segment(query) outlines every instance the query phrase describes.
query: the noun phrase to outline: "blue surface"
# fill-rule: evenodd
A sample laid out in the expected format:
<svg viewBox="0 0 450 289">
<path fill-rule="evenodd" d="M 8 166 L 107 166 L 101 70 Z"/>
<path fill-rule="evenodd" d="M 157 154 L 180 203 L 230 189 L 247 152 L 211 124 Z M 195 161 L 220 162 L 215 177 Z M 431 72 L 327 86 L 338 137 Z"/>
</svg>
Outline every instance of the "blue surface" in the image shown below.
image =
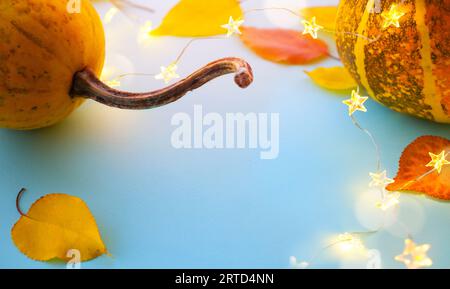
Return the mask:
<svg viewBox="0 0 450 289">
<path fill-rule="evenodd" d="M 84 264 L 83 268 L 289 268 L 289 256 L 307 259 L 322 246 L 328 236 L 348 231 L 364 230 L 355 215 L 355 204 L 359 193 L 367 188 L 368 174 L 375 166 L 375 156 L 369 138 L 353 126 L 342 103 L 343 96 L 316 87 L 302 71 L 318 66 L 338 65 L 333 59 L 309 66 L 288 67 L 267 62 L 255 56 L 235 38 L 228 40 L 209 40 L 194 44 L 180 64 L 180 74 L 184 75 L 213 59 L 226 56 L 238 56 L 247 59 L 254 66 L 255 83 L 245 91 L 234 86 L 231 76 L 218 79 L 172 105 L 150 111 L 120 111 L 89 101 L 61 124 L 47 129 L 29 132 L 0 131 L 0 218 L 0 268 L 62 268 L 62 264 L 30 261 L 17 250 L 10 237 L 10 229 L 19 217 L 15 207 L 15 197 L 21 186 L 29 189 L 22 199 L 22 207 L 27 209 L 32 202 L 47 193 L 61 192 L 77 196 L 86 201 L 96 218 L 103 238 L 113 257 L 104 256 Z M 280 112 L 280 154 L 277 160 L 260 160 L 258 150 L 176 150 L 171 146 L 170 137 L 174 129 L 170 122 L 174 113 L 185 112 L 192 115 L 194 104 L 202 104 L 205 112 L 217 112 L 223 115 L 229 112 Z M 398 159 L 404 147 L 418 136 L 430 134 L 450 137 L 450 126 L 435 124 L 396 113 L 370 100 L 367 105 L 369 112 L 358 116 L 362 124 L 373 132 L 381 147 L 383 164 L 391 176 L 396 172 Z M 108 59 L 114 66 L 115 55 L 126 55 L 137 72 L 157 72 L 160 66 L 170 63 L 186 43 L 186 39 L 166 38 L 152 39 L 149 46 L 135 43 L 138 26 L 119 14 L 108 27 Z M 424 213 L 423 226 L 414 236 L 417 241 L 433 244 L 430 253 L 436 267 L 450 267 L 450 205 L 420 197 L 411 197 Z M 401 268 L 392 258 L 403 250 L 403 238 L 384 232 L 367 239 L 366 246 L 380 250 L 384 267 Z M 157 88 L 162 84 L 149 78 L 133 77 L 124 81 L 122 88 L 137 91 Z M 316 262 L 315 267 L 345 267 L 339 259 L 324 253 Z M 174 1 L 150 1 L 158 13 L 150 18 L 157 23 Z M 248 19 L 248 25 L 272 25 L 261 14 Z M 258 7 L 258 1 L 248 2 L 245 7 Z M 97 7 L 104 13 L 108 7 L 106 3 Z"/>
</svg>

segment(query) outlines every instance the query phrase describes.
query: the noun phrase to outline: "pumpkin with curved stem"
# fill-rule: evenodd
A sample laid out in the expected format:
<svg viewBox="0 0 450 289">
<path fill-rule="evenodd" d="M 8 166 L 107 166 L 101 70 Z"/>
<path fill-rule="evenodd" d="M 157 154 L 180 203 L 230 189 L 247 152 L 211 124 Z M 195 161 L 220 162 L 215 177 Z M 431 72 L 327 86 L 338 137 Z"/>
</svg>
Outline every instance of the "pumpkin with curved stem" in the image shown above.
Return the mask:
<svg viewBox="0 0 450 289">
<path fill-rule="evenodd" d="M 339 6 L 336 27 L 337 46 L 341 58 L 344 64 L 355 79 L 373 98 L 394 110 L 441 123 L 450 123 L 450 0 L 406 0 L 402 1 L 388 0 L 384 1 L 372 0 L 342 0 Z M 398 13 L 388 14 L 393 11 Z"/>
<path fill-rule="evenodd" d="M 1 0 L 0 5 L 0 127 L 23 130 L 40 128 L 50 126 L 63 120 L 87 98 L 95 100 L 107 105 L 127 109 L 146 109 L 168 104 L 180 98 L 188 92 L 219 76 L 230 73 L 236 73 L 235 81 L 243 89 L 253 81 L 252 69 L 245 61 L 235 58 L 226 58 L 212 62 L 186 78 L 164 89 L 147 93 L 132 93 L 115 90 L 102 83 L 98 78 L 103 66 L 105 55 L 104 31 L 99 17 L 90 1 L 81 1 L 81 13 L 68 13 L 66 0 Z"/>
</svg>

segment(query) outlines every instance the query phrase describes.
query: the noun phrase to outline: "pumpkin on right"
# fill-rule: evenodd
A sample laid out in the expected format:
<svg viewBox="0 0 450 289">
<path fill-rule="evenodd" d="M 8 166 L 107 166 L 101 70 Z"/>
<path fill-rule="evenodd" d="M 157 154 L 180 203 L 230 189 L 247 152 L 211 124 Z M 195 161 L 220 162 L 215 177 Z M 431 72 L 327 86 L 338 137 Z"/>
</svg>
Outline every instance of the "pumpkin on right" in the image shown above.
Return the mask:
<svg viewBox="0 0 450 289">
<path fill-rule="evenodd" d="M 342 0 L 339 6 L 336 27 L 337 46 L 341 60 L 354 78 L 374 99 L 396 111 L 442 123 L 450 123 L 450 0 Z M 390 22 L 391 16 L 390 12 L 397 12 L 398 23 Z"/>
</svg>

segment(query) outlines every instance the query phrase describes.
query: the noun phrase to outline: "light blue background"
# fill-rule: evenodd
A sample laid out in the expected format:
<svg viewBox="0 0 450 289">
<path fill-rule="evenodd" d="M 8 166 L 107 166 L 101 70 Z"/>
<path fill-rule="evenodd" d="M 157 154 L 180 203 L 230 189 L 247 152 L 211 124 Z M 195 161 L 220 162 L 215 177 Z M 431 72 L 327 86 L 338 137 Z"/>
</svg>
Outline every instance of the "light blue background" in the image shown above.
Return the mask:
<svg viewBox="0 0 450 289">
<path fill-rule="evenodd" d="M 77 196 L 86 201 L 96 218 L 102 237 L 113 257 L 104 256 L 84 264 L 83 268 L 289 268 L 289 256 L 308 259 L 323 246 L 327 236 L 344 232 L 365 230 L 355 217 L 355 203 L 359 193 L 367 187 L 369 172 L 374 170 L 375 156 L 369 139 L 351 124 L 342 101 L 345 96 L 317 88 L 303 72 L 317 66 L 339 65 L 331 60 L 308 66 L 282 66 L 262 60 L 245 48 L 238 38 L 227 40 L 211 40 L 194 43 L 180 64 L 180 74 L 185 75 L 213 59 L 228 56 L 243 57 L 251 63 L 255 72 L 255 83 L 245 91 L 234 86 L 231 76 L 216 80 L 172 105 L 149 111 L 120 111 L 89 101 L 65 121 L 55 127 L 31 132 L 0 131 L 0 268 L 64 268 L 63 264 L 31 261 L 17 250 L 10 237 L 10 230 L 19 217 L 14 204 L 18 190 L 23 186 L 29 189 L 22 199 L 22 207 L 26 210 L 33 201 L 48 193 L 61 192 Z M 171 146 L 170 137 L 174 129 L 170 122 L 173 115 L 179 112 L 193 113 L 194 104 L 202 104 L 205 112 L 257 112 L 280 113 L 280 157 L 267 162 L 259 159 L 259 150 L 176 150 Z M 158 72 L 159 66 L 168 64 L 177 56 L 188 39 L 160 38 L 151 40 L 149 45 L 138 45 L 136 38 L 139 25 L 119 14 L 107 27 L 108 61 L 126 72 Z M 382 148 L 382 161 L 391 176 L 396 172 L 398 159 L 404 147 L 418 136 L 430 134 L 450 137 L 450 126 L 435 124 L 396 113 L 370 100 L 367 104 L 369 113 L 357 115 L 362 124 L 372 131 Z M 423 229 L 414 236 L 417 241 L 433 244 L 430 253 L 436 267 L 450 267 L 450 204 L 419 197 L 413 197 L 425 213 Z M 366 247 L 380 249 L 384 268 L 403 268 L 392 258 L 403 250 L 403 239 L 382 231 L 366 241 Z M 132 77 L 123 82 L 123 89 L 142 91 L 160 87 L 161 83 L 150 78 Z M 149 18 L 156 24 L 176 0 L 164 1 L 143 1 L 158 11 L 153 15 L 140 14 L 141 19 Z M 326 253 L 316 261 L 315 267 L 335 268 L 343 266 L 338 258 Z M 274 26 L 262 13 L 248 16 L 247 25 Z M 264 1 L 247 1 L 245 8 L 261 8 Z M 117 55 L 126 55 L 134 67 L 117 60 Z M 99 8 L 102 14 L 110 7 L 102 3 Z"/>
</svg>

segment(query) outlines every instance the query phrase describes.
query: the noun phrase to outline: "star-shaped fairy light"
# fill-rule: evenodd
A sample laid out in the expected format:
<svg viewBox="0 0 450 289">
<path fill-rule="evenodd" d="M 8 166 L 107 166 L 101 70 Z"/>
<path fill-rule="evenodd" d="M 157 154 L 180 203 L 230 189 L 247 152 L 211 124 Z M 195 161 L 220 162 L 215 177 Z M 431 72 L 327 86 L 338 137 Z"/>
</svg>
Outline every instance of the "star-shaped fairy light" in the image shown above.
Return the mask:
<svg viewBox="0 0 450 289">
<path fill-rule="evenodd" d="M 138 41 L 140 43 L 144 43 L 151 39 L 151 32 L 153 29 L 153 24 L 151 21 L 147 21 L 139 28 Z"/>
<path fill-rule="evenodd" d="M 242 34 L 240 30 L 240 25 L 241 27 L 244 22 L 244 20 L 234 20 L 232 16 L 230 16 L 229 21 L 228 23 L 221 26 L 222 28 L 227 29 L 227 37 L 229 37 L 235 34 Z"/>
<path fill-rule="evenodd" d="M 432 247 L 429 244 L 417 245 L 410 239 L 405 239 L 405 248 L 402 254 L 395 257 L 395 260 L 404 263 L 408 269 L 417 269 L 425 267 L 429 267 L 432 265 L 432 261 L 427 255 L 428 250 Z"/>
<path fill-rule="evenodd" d="M 392 4 L 389 11 L 386 11 L 382 13 L 382 17 L 384 18 L 383 28 L 385 29 L 391 26 L 394 26 L 398 28 L 400 27 L 400 18 L 401 18 L 407 13 L 402 12 L 397 5 L 398 4 Z"/>
<path fill-rule="evenodd" d="M 376 204 L 376 207 L 383 211 L 386 211 L 396 206 L 400 203 L 400 193 L 398 192 L 391 192 L 393 193 L 388 193 L 388 194 L 384 196 L 382 200 Z"/>
<path fill-rule="evenodd" d="M 155 76 L 155 79 L 162 80 L 164 80 L 166 84 L 170 82 L 171 80 L 176 79 L 180 77 L 177 73 L 177 71 L 178 67 L 176 63 L 171 63 L 170 65 L 166 67 L 164 66 L 161 67 L 161 73 Z"/>
<path fill-rule="evenodd" d="M 360 96 L 359 92 L 355 90 L 353 90 L 351 96 L 351 98 L 344 101 L 342 102 L 345 104 L 349 107 L 349 115 L 351 116 L 357 111 L 367 112 L 367 110 L 364 104 L 368 99 L 368 97 L 364 97 Z"/>
<path fill-rule="evenodd" d="M 310 35 L 315 39 L 319 38 L 318 37 L 318 31 L 324 28 L 324 27 L 317 24 L 316 21 L 316 17 L 312 17 L 311 21 L 303 20 L 302 23 L 304 26 L 303 36 L 308 34 Z"/>
<path fill-rule="evenodd" d="M 372 180 L 369 185 L 371 187 L 379 187 L 384 189 L 386 186 L 392 183 L 394 183 L 394 180 L 387 177 L 387 173 L 385 169 L 383 172 L 377 173 L 369 173 L 369 174 L 372 179 Z"/>
<path fill-rule="evenodd" d="M 442 170 L 442 169 L 445 165 L 449 165 L 450 163 L 446 158 L 446 152 L 444 151 L 443 150 L 440 154 L 436 155 L 430 152 L 429 154 L 432 159 L 432 161 L 425 166 L 430 167 L 432 167 L 440 174 Z"/>
</svg>

